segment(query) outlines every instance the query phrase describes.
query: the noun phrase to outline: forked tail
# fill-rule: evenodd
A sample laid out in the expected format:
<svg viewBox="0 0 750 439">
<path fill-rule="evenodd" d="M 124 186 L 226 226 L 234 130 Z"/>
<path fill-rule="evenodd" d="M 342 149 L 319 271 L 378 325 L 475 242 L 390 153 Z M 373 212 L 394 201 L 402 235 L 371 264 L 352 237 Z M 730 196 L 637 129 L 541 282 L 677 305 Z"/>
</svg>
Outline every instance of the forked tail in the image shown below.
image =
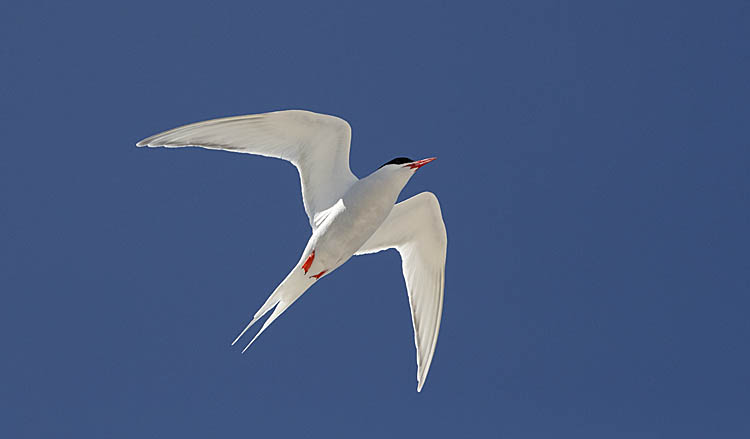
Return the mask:
<svg viewBox="0 0 750 439">
<path fill-rule="evenodd" d="M 272 314 L 264 323 L 260 330 L 250 342 L 242 351 L 244 353 L 274 320 L 275 320 L 305 292 L 316 281 L 309 277 L 301 270 L 296 267 L 280 284 L 256 313 L 253 318 L 232 343 L 233 345 L 246 333 L 248 329 L 269 311 L 273 309 Z"/>
</svg>

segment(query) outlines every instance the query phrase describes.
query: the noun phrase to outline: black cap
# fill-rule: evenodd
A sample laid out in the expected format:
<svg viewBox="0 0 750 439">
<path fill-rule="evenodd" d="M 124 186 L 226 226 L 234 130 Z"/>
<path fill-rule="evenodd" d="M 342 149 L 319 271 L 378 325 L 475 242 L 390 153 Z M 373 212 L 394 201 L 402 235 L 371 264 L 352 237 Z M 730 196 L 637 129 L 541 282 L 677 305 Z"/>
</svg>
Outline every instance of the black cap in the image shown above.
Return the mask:
<svg viewBox="0 0 750 439">
<path fill-rule="evenodd" d="M 388 162 L 380 166 L 378 169 L 382 168 L 384 166 L 391 164 L 401 164 L 414 162 L 414 160 L 410 158 L 404 157 L 397 157 L 399 158 L 395 158 Z"/>
</svg>

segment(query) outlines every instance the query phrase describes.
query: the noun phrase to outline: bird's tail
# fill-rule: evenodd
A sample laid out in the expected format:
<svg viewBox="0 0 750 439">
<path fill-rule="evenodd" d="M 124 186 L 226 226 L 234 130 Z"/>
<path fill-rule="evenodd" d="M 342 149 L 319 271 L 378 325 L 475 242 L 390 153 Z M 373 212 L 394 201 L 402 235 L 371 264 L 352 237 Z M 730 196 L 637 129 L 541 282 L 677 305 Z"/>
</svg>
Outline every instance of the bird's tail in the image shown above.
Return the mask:
<svg viewBox="0 0 750 439">
<path fill-rule="evenodd" d="M 290 306 L 314 283 L 314 279 L 307 276 L 299 267 L 295 267 L 284 280 L 278 286 L 261 307 L 255 314 L 250 322 L 231 344 L 234 345 L 245 333 L 248 329 L 269 311 L 273 309 L 272 314 L 264 323 L 260 330 L 250 342 L 242 351 L 244 353 L 268 326 L 276 319 Z"/>
</svg>

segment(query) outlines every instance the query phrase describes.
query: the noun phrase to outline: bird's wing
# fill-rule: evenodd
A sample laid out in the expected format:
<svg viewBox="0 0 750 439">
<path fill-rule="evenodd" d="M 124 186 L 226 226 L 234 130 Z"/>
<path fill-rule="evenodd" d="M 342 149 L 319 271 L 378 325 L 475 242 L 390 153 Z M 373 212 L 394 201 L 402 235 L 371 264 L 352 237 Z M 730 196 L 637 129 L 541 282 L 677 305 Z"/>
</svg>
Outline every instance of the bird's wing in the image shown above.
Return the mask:
<svg viewBox="0 0 750 439">
<path fill-rule="evenodd" d="M 349 156 L 351 129 L 347 122 L 337 117 L 300 110 L 289 110 L 260 114 L 221 118 L 185 125 L 147 138 L 138 142 L 137 146 L 162 147 L 177 147 L 192 146 L 268 156 L 287 160 L 296 166 L 300 175 L 304 206 L 313 228 L 315 223 L 315 215 L 332 206 L 357 179 L 352 173 L 349 166 Z"/>
<path fill-rule="evenodd" d="M 424 192 L 397 204 L 381 226 L 356 253 L 357 255 L 373 253 L 395 247 L 401 255 L 403 275 L 406 283 L 412 316 L 417 354 L 417 371 L 418 391 L 421 391 L 427 376 L 435 350 L 442 313 L 447 237 L 439 203 L 435 195 L 429 192 Z"/>
</svg>

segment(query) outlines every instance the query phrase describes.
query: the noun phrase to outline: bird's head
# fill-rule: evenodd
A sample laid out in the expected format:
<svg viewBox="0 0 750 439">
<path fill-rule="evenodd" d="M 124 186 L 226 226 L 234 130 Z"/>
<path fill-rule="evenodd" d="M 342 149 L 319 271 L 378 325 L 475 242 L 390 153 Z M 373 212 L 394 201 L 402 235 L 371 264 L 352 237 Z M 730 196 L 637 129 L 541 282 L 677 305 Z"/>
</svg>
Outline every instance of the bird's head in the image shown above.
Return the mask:
<svg viewBox="0 0 750 439">
<path fill-rule="evenodd" d="M 417 170 L 426 164 L 437 158 L 428 158 L 416 161 L 412 159 L 404 157 L 398 157 L 384 164 L 371 175 L 379 181 L 381 185 L 387 184 L 392 186 L 400 192 Z"/>
<path fill-rule="evenodd" d="M 417 170 L 428 163 L 436 159 L 436 157 L 428 158 L 416 161 L 412 159 L 404 157 L 398 157 L 382 165 L 378 170 L 385 170 L 386 172 L 401 173 L 411 176 Z"/>
</svg>

